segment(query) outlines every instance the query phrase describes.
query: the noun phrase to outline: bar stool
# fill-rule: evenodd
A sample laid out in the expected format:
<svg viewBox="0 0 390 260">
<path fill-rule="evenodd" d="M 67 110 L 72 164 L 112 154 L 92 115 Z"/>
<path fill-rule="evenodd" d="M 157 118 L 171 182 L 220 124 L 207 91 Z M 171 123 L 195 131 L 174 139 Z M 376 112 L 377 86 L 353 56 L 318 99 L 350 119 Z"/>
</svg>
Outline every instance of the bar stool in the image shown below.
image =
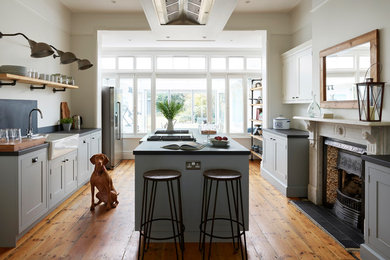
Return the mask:
<svg viewBox="0 0 390 260">
<path fill-rule="evenodd" d="M 205 250 L 206 252 L 205 244 L 206 236 L 210 237 L 209 245 L 208 260 L 211 256 L 211 247 L 213 238 L 224 239 L 232 239 L 234 250 L 237 251 L 240 249 L 242 259 L 248 259 L 245 231 L 244 213 L 242 200 L 241 177 L 241 173 L 235 170 L 219 169 L 211 169 L 203 172 L 204 180 L 201 215 L 199 243 L 199 250 L 202 251 L 202 259 L 205 259 Z M 216 210 L 218 190 L 220 182 L 225 183 L 229 217 L 216 217 Z M 214 222 L 230 222 L 231 236 L 214 235 Z M 212 217 L 209 217 L 210 202 L 212 195 L 213 183 L 216 183 L 212 213 Z M 231 196 L 232 198 L 235 216 L 232 218 L 231 205 Z M 211 220 L 211 230 L 207 230 L 207 225 Z M 244 251 L 242 246 L 241 236 L 243 236 L 244 242 Z M 232 226 L 236 226 L 235 230 Z"/>
<path fill-rule="evenodd" d="M 177 259 L 179 259 L 178 249 L 177 248 L 177 240 L 178 238 L 181 251 L 181 257 L 183 260 L 184 242 L 184 226 L 183 222 L 181 192 L 180 184 L 181 172 L 173 170 L 163 169 L 154 170 L 148 171 L 143 174 L 144 182 L 142 203 L 139 241 L 138 254 L 138 259 L 140 259 L 141 254 L 144 260 L 144 253 L 149 249 L 150 240 L 162 240 L 173 239 L 174 241 Z M 160 217 L 154 218 L 154 211 L 157 186 L 160 183 L 166 183 L 167 187 L 170 213 L 170 218 L 162 218 Z M 162 237 L 151 237 L 152 224 L 161 221 L 167 221 L 171 222 L 172 228 L 172 236 Z M 177 211 L 175 195 L 173 187 L 173 181 L 177 181 L 177 186 L 178 212 Z M 151 182 L 151 191 L 150 195 L 147 193 Z M 143 238 L 142 254 L 141 253 L 141 246 L 142 236 Z"/>
</svg>

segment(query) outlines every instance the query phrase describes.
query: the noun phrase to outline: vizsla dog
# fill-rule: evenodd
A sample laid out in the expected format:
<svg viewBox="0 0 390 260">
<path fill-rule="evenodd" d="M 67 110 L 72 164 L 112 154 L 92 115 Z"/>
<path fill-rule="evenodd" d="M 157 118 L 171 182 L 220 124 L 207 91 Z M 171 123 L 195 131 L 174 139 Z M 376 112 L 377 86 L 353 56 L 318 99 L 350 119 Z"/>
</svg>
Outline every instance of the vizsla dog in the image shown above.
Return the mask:
<svg viewBox="0 0 390 260">
<path fill-rule="evenodd" d="M 95 167 L 90 179 L 91 190 L 92 200 L 90 210 L 93 211 L 96 206 L 103 202 L 106 204 L 106 209 L 108 210 L 117 206 L 119 202 L 117 199 L 118 194 L 113 185 L 111 177 L 109 175 L 105 166 L 109 161 L 105 154 L 94 154 L 90 159 L 91 163 L 95 165 Z M 96 195 L 99 201 L 96 203 L 94 203 L 94 196 L 95 186 L 99 191 Z"/>
</svg>

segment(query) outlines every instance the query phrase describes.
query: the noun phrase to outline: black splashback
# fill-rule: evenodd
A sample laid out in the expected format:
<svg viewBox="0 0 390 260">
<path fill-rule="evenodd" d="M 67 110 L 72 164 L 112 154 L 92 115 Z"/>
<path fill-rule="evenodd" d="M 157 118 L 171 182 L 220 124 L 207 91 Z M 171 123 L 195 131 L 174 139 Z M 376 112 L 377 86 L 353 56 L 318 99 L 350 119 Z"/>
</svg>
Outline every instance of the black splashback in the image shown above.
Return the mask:
<svg viewBox="0 0 390 260">
<path fill-rule="evenodd" d="M 4 99 L 0 99 L 0 128 L 20 128 L 23 136 L 27 135 L 27 130 L 29 122 L 29 113 L 32 109 L 37 108 L 37 100 L 18 100 Z M 37 117 L 39 112 L 35 111 L 32 115 L 32 119 L 33 132 L 37 134 Z"/>
</svg>

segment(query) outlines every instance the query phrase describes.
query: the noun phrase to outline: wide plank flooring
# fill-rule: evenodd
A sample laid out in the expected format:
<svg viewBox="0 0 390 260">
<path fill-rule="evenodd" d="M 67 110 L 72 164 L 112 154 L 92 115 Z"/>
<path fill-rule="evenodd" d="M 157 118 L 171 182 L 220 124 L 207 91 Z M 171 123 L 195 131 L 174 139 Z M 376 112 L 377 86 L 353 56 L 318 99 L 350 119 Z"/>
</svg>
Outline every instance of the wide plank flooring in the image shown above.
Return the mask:
<svg viewBox="0 0 390 260">
<path fill-rule="evenodd" d="M 103 205 L 96 207 L 95 212 L 90 212 L 90 188 L 88 184 L 62 204 L 19 240 L 16 248 L 0 248 L 0 259 L 137 259 L 139 233 L 134 231 L 134 160 L 125 160 L 111 173 L 116 189 L 120 192 L 119 199 L 120 203 L 116 209 L 106 211 Z M 250 230 L 247 234 L 249 259 L 359 259 L 359 252 L 349 253 L 328 235 L 316 226 L 290 204 L 288 199 L 283 196 L 260 176 L 259 161 L 249 161 L 250 167 Z M 175 252 L 172 243 L 153 243 L 144 259 L 176 259 Z M 234 254 L 231 243 L 221 243 L 213 245 L 212 259 L 240 259 L 240 254 Z M 195 243 L 186 243 L 185 259 L 202 259 Z"/>
</svg>

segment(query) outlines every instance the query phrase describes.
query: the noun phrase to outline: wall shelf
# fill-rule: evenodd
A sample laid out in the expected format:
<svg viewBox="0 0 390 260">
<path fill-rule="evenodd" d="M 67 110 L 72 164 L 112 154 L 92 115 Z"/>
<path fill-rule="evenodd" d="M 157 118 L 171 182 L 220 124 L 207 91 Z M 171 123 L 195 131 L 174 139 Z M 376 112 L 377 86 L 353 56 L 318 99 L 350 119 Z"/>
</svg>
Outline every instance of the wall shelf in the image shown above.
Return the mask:
<svg viewBox="0 0 390 260">
<path fill-rule="evenodd" d="M 262 124 L 262 120 L 251 119 L 250 121 L 256 124 Z"/>
<path fill-rule="evenodd" d="M 258 107 L 262 108 L 263 106 L 263 104 L 255 103 L 253 104 L 249 104 L 254 107 Z"/>
<path fill-rule="evenodd" d="M 251 154 L 257 157 L 262 160 L 262 154 L 260 154 L 252 150 L 251 149 Z"/>
<path fill-rule="evenodd" d="M 66 91 L 64 90 L 68 88 L 71 89 L 76 89 L 80 88 L 78 86 L 59 83 L 33 78 L 18 75 L 3 73 L 2 75 L 0 72 L 0 88 L 2 84 L 3 85 L 11 85 L 16 82 L 21 83 L 30 84 L 30 88 L 31 90 L 36 89 L 45 89 L 46 87 L 50 87 L 54 88 L 52 92 L 62 91 Z M 1 81 L 10 81 L 13 83 L 4 83 Z M 34 85 L 40 85 L 43 87 L 34 87 Z"/>
<path fill-rule="evenodd" d="M 254 91 L 260 91 L 264 88 L 260 87 L 256 87 L 258 88 L 252 88 L 249 90 Z"/>
<path fill-rule="evenodd" d="M 255 139 L 262 141 L 263 141 L 263 137 L 259 135 L 255 135 L 251 134 L 250 136 Z"/>
</svg>

